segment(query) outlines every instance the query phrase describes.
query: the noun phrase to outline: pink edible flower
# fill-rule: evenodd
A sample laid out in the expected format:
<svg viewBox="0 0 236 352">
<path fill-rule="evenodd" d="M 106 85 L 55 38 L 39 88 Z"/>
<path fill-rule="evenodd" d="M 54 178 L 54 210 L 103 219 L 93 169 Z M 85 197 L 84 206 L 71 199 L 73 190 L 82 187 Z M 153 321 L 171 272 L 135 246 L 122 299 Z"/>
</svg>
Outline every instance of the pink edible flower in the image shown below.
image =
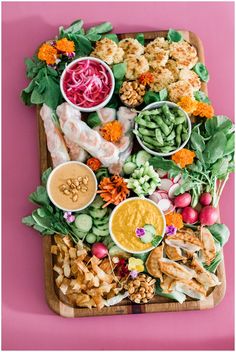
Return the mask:
<svg viewBox="0 0 236 352">
<path fill-rule="evenodd" d="M 138 276 L 138 272 L 136 270 L 132 270 L 130 273 L 131 278 L 134 279 Z"/>
<path fill-rule="evenodd" d="M 165 232 L 167 236 L 174 235 L 176 234 L 177 230 L 177 228 L 175 226 L 171 225 L 166 227 L 166 232 Z"/>
<path fill-rule="evenodd" d="M 64 212 L 64 216 L 63 216 L 65 220 L 69 223 L 71 223 L 75 221 L 75 217 L 76 216 L 72 215 L 72 213 L 68 211 L 69 212 Z"/>
<path fill-rule="evenodd" d="M 136 231 L 135 232 L 137 237 L 139 237 L 139 238 L 145 235 L 145 229 L 143 228 L 136 228 Z"/>
</svg>

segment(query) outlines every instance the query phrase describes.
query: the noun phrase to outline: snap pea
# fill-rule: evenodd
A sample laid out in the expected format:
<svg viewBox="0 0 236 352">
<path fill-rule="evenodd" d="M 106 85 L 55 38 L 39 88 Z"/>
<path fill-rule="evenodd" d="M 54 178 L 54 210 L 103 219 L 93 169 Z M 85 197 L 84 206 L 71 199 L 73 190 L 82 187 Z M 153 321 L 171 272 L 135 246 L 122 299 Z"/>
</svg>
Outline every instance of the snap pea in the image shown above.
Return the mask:
<svg viewBox="0 0 236 352">
<path fill-rule="evenodd" d="M 181 145 L 181 136 L 182 126 L 181 124 L 177 126 L 176 131 L 176 143 L 178 147 Z"/>
<path fill-rule="evenodd" d="M 176 117 L 175 120 L 174 124 L 176 125 L 180 125 L 181 124 L 182 125 L 186 119 L 185 120 L 185 116 L 178 116 L 180 117 Z"/>
<path fill-rule="evenodd" d="M 160 150 L 162 153 L 168 153 L 175 149 L 175 147 L 169 146 L 164 146 L 166 147 L 161 147 Z"/>
<path fill-rule="evenodd" d="M 143 140 L 148 143 L 154 146 L 155 147 L 160 147 L 161 145 L 158 141 L 152 138 L 147 136 L 143 136 Z"/>
<path fill-rule="evenodd" d="M 140 125 L 151 129 L 155 129 L 156 127 L 156 123 L 150 121 L 146 121 L 143 119 L 139 117 L 134 120 Z"/>
<path fill-rule="evenodd" d="M 162 107 L 162 111 L 166 117 L 169 117 L 170 113 L 170 112 L 169 108 L 167 104 L 164 104 Z"/>
<path fill-rule="evenodd" d="M 181 138 L 182 136 L 182 140 L 183 142 L 187 140 L 188 138 L 188 133 L 182 133 Z"/>
<path fill-rule="evenodd" d="M 156 128 L 155 131 L 156 140 L 157 140 L 159 144 L 160 142 L 160 145 L 163 145 L 163 139 L 161 131 L 159 128 Z"/>
<path fill-rule="evenodd" d="M 153 146 L 150 144 L 144 141 L 143 140 L 143 144 L 150 149 L 153 150 Z"/>
<path fill-rule="evenodd" d="M 151 110 L 145 110 L 140 113 L 141 114 L 144 116 L 153 115 L 158 115 L 162 112 L 161 111 L 160 109 L 155 109 Z"/>
<path fill-rule="evenodd" d="M 152 130 L 146 129 L 142 127 L 141 126 L 138 130 L 138 131 L 141 135 L 148 136 L 155 136 L 155 132 Z"/>
<path fill-rule="evenodd" d="M 156 122 L 162 131 L 166 136 L 169 135 L 170 131 L 169 127 L 166 125 L 162 119 L 158 118 L 157 120 L 156 118 Z"/>
<path fill-rule="evenodd" d="M 175 130 L 173 129 L 171 133 L 167 136 L 166 140 L 169 141 L 173 140 L 174 139 L 176 134 L 175 135 Z"/>
</svg>

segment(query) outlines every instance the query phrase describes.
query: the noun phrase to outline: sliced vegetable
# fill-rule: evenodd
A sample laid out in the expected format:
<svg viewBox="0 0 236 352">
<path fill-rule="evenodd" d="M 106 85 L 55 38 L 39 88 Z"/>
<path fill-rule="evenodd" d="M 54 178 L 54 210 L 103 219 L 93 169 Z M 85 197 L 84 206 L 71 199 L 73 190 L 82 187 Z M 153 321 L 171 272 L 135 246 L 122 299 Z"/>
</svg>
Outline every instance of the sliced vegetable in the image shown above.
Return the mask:
<svg viewBox="0 0 236 352">
<path fill-rule="evenodd" d="M 186 193 L 179 195 L 174 199 L 174 203 L 176 207 L 185 208 L 183 207 L 188 207 L 190 205 L 191 201 L 192 198 L 190 193 Z"/>
<path fill-rule="evenodd" d="M 168 192 L 168 196 L 170 199 L 174 199 L 175 195 L 175 193 L 180 187 L 181 186 L 177 183 L 174 184 L 170 187 Z"/>
<path fill-rule="evenodd" d="M 137 167 L 138 166 L 134 163 L 132 162 L 128 162 L 124 164 L 123 169 L 124 173 L 128 175 L 133 173 L 133 172 Z"/>
<path fill-rule="evenodd" d="M 163 190 L 168 192 L 171 186 L 173 186 L 173 182 L 169 179 L 162 179 L 161 182 L 161 184 L 157 187 L 161 190 Z"/>
<path fill-rule="evenodd" d="M 151 157 L 151 155 L 145 151 L 143 150 L 142 150 L 138 152 L 136 156 L 136 165 L 139 167 L 144 165 Z"/>
<path fill-rule="evenodd" d="M 86 243 L 92 244 L 96 242 L 97 240 L 97 236 L 95 234 L 91 233 L 89 234 L 87 234 L 85 238 L 85 240 L 88 242 Z"/>
<path fill-rule="evenodd" d="M 75 224 L 79 231 L 85 232 L 89 232 L 92 227 L 93 222 L 91 216 L 90 216 L 86 214 L 81 214 L 77 216 L 75 220 Z"/>
<path fill-rule="evenodd" d="M 158 205 L 163 212 L 167 211 L 171 206 L 172 204 L 170 200 L 168 199 L 163 199 L 159 201 L 158 204 Z"/>
</svg>

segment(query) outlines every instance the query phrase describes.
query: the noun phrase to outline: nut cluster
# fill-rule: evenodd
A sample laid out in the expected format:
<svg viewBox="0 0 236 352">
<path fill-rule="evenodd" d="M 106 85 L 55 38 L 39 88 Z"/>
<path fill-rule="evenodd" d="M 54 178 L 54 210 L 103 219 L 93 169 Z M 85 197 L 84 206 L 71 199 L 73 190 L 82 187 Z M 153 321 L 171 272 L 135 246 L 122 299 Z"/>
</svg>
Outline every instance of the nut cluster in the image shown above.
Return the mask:
<svg viewBox="0 0 236 352">
<path fill-rule="evenodd" d="M 130 279 L 124 288 L 128 290 L 130 300 L 138 304 L 142 303 L 146 303 L 152 299 L 154 295 L 154 285 L 156 281 L 156 280 L 149 276 L 145 274 L 140 274 L 134 279 Z"/>
<path fill-rule="evenodd" d="M 145 94 L 145 85 L 141 84 L 137 81 L 125 81 L 122 85 L 120 89 L 120 98 L 125 105 L 130 107 L 134 107 L 140 105 L 143 101 L 143 97 Z"/>
<path fill-rule="evenodd" d="M 59 189 L 64 195 L 68 196 L 73 200 L 71 201 L 76 202 L 78 200 L 79 196 L 79 192 L 85 193 L 88 189 L 88 176 L 83 176 L 85 177 L 80 176 L 74 179 L 67 179 L 65 184 L 60 185 Z"/>
</svg>

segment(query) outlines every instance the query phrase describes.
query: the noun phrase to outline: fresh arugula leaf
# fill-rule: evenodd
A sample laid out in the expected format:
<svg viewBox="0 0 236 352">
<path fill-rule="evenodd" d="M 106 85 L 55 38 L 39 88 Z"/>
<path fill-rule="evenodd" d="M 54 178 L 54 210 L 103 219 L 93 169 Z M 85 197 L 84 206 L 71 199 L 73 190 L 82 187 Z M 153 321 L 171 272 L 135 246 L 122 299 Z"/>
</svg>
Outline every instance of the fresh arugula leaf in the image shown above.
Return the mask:
<svg viewBox="0 0 236 352">
<path fill-rule="evenodd" d="M 48 197 L 46 189 L 42 186 L 38 186 L 35 192 L 31 193 L 29 197 L 29 200 L 32 202 L 41 206 L 45 206 L 49 205 L 50 201 Z"/>
<path fill-rule="evenodd" d="M 31 226 L 35 225 L 35 221 L 31 215 L 29 216 L 25 216 L 27 217 L 22 218 L 22 223 L 26 225 L 31 227 Z"/>
<path fill-rule="evenodd" d="M 145 42 L 144 35 L 143 33 L 138 33 L 137 35 L 136 33 L 135 39 L 138 40 L 139 43 L 144 46 Z"/>
<path fill-rule="evenodd" d="M 234 152 L 235 146 L 235 135 L 236 134 L 232 133 L 227 140 L 225 147 L 223 156 L 225 156 L 230 154 Z"/>
<path fill-rule="evenodd" d="M 208 142 L 203 153 L 203 156 L 205 163 L 210 163 L 208 164 L 214 163 L 219 159 L 223 157 L 224 151 L 225 146 L 227 141 L 225 134 L 221 131 L 220 132 L 216 132 Z"/>
<path fill-rule="evenodd" d="M 220 131 L 226 134 L 232 129 L 232 121 L 226 116 L 222 115 L 218 115 L 211 118 L 212 119 L 207 119 L 207 121 L 205 123 L 205 128 L 209 136 L 213 136 L 216 132 Z"/>
<path fill-rule="evenodd" d="M 195 91 L 194 94 L 195 99 L 198 101 L 203 102 L 209 104 L 211 104 L 211 102 L 204 92 L 200 91 Z"/>
<path fill-rule="evenodd" d="M 113 41 L 118 44 L 119 40 L 117 35 L 113 33 L 108 33 L 103 35 L 102 34 L 102 38 L 107 38 Z"/>
<path fill-rule="evenodd" d="M 125 63 L 120 63 L 118 64 L 114 64 L 112 68 L 113 73 L 116 80 L 120 81 L 123 80 L 124 77 L 126 73 L 127 67 Z"/>
<path fill-rule="evenodd" d="M 52 168 L 51 167 L 49 168 L 43 172 L 41 179 L 42 181 L 42 185 L 45 186 L 46 186 L 47 182 L 49 176 L 52 171 Z"/>
<path fill-rule="evenodd" d="M 163 89 L 159 91 L 159 95 L 160 101 L 164 101 L 167 100 L 168 96 L 168 92 L 166 88 Z"/>
<path fill-rule="evenodd" d="M 224 224 L 213 224 L 215 225 L 208 226 L 208 228 L 211 233 L 218 241 L 222 247 L 228 242 L 230 234 L 229 228 Z"/>
<path fill-rule="evenodd" d="M 202 136 L 199 134 L 193 131 L 191 134 L 190 140 L 191 142 L 192 148 L 195 150 L 200 150 L 201 152 L 204 151 L 205 147 L 205 142 Z"/>
</svg>

